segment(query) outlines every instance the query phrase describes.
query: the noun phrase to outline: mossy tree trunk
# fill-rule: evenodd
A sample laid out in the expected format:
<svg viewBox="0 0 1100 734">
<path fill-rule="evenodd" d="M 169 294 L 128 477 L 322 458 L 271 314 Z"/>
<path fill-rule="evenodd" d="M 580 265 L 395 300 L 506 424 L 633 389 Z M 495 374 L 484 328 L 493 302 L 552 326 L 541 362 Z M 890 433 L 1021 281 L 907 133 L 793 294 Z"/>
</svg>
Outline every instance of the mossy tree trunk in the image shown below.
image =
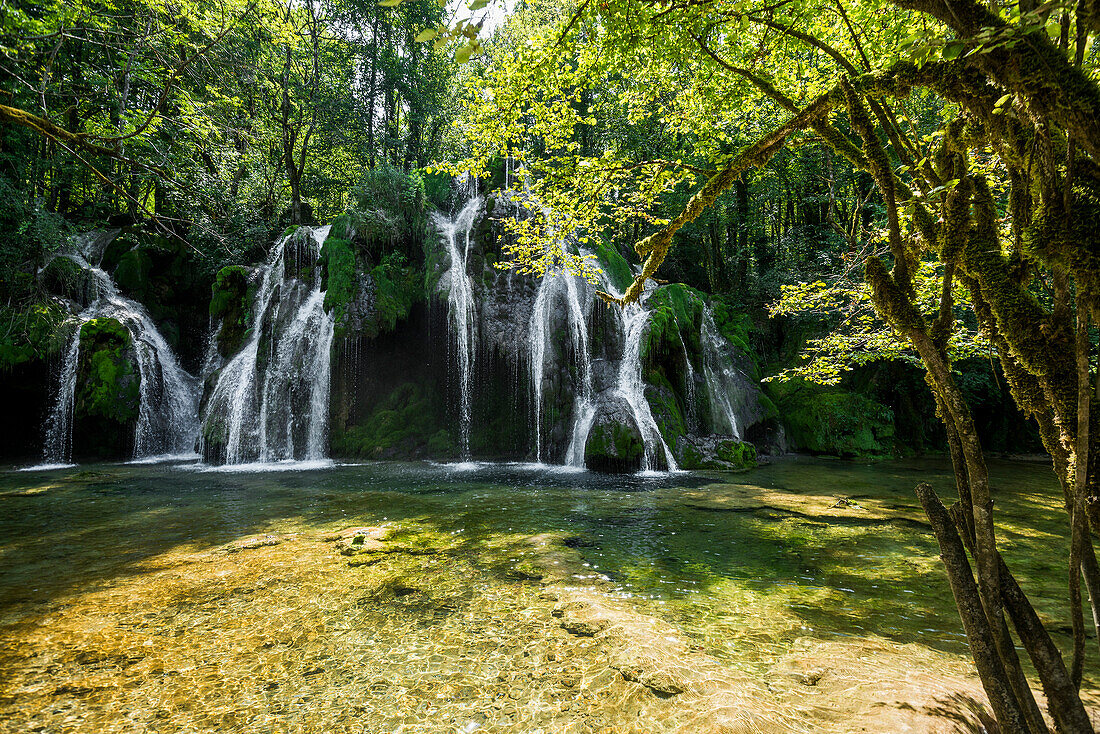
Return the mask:
<svg viewBox="0 0 1100 734">
<path fill-rule="evenodd" d="M 1096 476 L 1089 472 L 1090 453 L 1095 460 L 1088 318 L 1098 305 L 1089 295 L 1100 272 L 1100 260 L 1088 256 L 1089 242 L 1082 242 L 1080 194 L 1074 183 L 1073 130 L 1058 125 L 1079 123 L 1073 113 L 1036 115 L 1043 107 L 1022 99 L 1033 125 L 1007 124 L 993 105 L 963 104 L 969 113 L 951 123 L 927 175 L 902 183 L 881 142 L 883 116 L 874 109 L 877 102 L 842 82 L 851 128 L 859 135 L 860 155 L 847 155 L 872 173 L 887 210 L 890 267 L 877 256 L 866 260 L 866 273 L 877 311 L 919 353 L 947 433 L 961 501 L 949 515 L 927 485 L 917 491 L 935 530 L 978 671 L 1003 731 L 1044 732 L 1048 730 L 1021 668 L 1005 611 L 1036 668 L 1058 731 L 1087 733 L 1093 730 L 1078 694 L 1085 648 L 1080 582 L 1084 576 L 1096 618 L 1100 581 L 1086 512 L 1097 500 Z M 947 344 L 956 326 L 955 287 L 966 287 L 980 325 L 999 353 L 1016 403 L 1036 420 L 1063 487 L 1071 532 L 1070 585 L 1074 648 L 1069 670 L 998 552 L 992 498 L 983 451 L 969 407 L 954 379 Z M 1011 236 L 1002 238 L 995 199 L 984 175 L 968 159 L 975 150 L 994 150 L 1011 173 Z M 931 254 L 942 266 L 938 313 L 930 319 L 922 314 L 912 278 L 917 265 Z M 909 231 L 904 231 L 896 202 L 900 193 L 912 200 L 910 188 L 929 192 L 939 186 L 945 191 L 938 197 L 916 197 Z M 1087 201 L 1095 201 L 1100 181 L 1090 164 L 1091 181 L 1078 180 Z M 1022 167 L 1024 149 L 1039 149 L 1042 162 L 1031 168 Z M 1051 283 L 1051 304 L 1046 307 L 1035 294 L 1043 281 Z M 1054 150 L 1069 151 L 1062 165 Z M 963 548 L 970 550 L 975 566 L 968 564 Z M 1012 80 L 992 80 L 1010 87 Z"/>
</svg>

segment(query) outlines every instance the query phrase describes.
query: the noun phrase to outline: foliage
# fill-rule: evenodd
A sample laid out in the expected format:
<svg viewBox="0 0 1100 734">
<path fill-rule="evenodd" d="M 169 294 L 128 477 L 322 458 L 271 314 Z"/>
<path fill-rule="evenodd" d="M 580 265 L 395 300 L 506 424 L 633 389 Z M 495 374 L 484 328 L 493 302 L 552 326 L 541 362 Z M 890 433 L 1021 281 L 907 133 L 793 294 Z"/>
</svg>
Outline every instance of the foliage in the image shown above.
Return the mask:
<svg viewBox="0 0 1100 734">
<path fill-rule="evenodd" d="M 399 456 L 410 457 L 426 450 L 433 456 L 446 457 L 454 454 L 455 442 L 449 432 L 439 428 L 439 412 L 431 393 L 416 383 L 403 383 L 386 396 L 363 423 L 335 433 L 332 438 L 332 450 L 340 456 L 375 458 Z"/>
<path fill-rule="evenodd" d="M 862 395 L 833 387 L 824 389 L 802 381 L 792 381 L 776 391 L 777 402 L 791 442 L 801 450 L 815 454 L 826 454 L 844 457 L 881 458 L 893 454 L 894 417 L 890 409 Z"/>
<path fill-rule="evenodd" d="M 69 315 L 57 302 L 47 301 L 38 303 L 19 309 L 8 307 L 0 308 L 0 327 L 5 331 L 0 341 L 0 369 L 8 373 L 17 366 L 33 360 L 42 360 L 57 352 L 60 346 L 54 335 Z"/>
<path fill-rule="evenodd" d="M 357 297 L 360 286 L 356 264 L 356 256 L 349 240 L 334 236 L 330 233 L 322 245 L 320 256 L 324 269 L 323 286 L 325 290 L 324 308 L 333 313 L 336 323 L 341 324 L 346 321 L 348 307 Z"/>
<path fill-rule="evenodd" d="M 799 363 L 774 374 L 768 380 L 785 380 L 799 378 L 827 385 L 835 385 L 855 367 L 881 360 L 899 360 L 919 365 L 919 358 L 914 349 L 875 312 L 869 284 L 862 280 L 852 281 L 850 271 L 836 278 L 783 286 L 781 298 L 768 308 L 772 316 L 800 316 L 820 321 L 826 328 L 826 335 L 808 340 Z M 955 304 L 962 326 L 952 332 L 947 344 L 952 361 L 958 361 L 988 353 L 991 346 L 980 332 L 972 316 L 966 317 L 970 307 L 966 289 L 960 288 L 955 291 Z M 932 319 L 938 309 L 943 270 L 942 264 L 924 262 L 918 271 L 914 281 L 922 314 Z"/>
<path fill-rule="evenodd" d="M 415 269 L 405 266 L 403 256 L 395 254 L 384 258 L 381 264 L 371 270 L 370 275 L 375 285 L 374 317 L 371 331 L 378 333 L 393 330 L 399 321 L 406 318 L 413 304 L 424 296 L 419 287 L 421 281 Z"/>
</svg>

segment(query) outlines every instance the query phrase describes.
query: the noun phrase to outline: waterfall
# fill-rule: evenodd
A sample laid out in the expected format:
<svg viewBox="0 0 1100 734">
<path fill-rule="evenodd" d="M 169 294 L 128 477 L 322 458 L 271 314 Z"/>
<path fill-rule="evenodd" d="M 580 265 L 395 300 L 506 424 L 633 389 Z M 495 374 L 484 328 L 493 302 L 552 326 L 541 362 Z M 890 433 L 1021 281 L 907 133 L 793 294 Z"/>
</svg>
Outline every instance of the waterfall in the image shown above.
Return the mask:
<svg viewBox="0 0 1100 734">
<path fill-rule="evenodd" d="M 199 428 L 196 420 L 199 388 L 197 380 L 185 371 L 144 307 L 120 294 L 110 276 L 98 267 L 91 266 L 80 254 L 58 255 L 71 259 L 89 273 L 95 288 L 96 298 L 74 318 L 76 326 L 70 340 L 61 368 L 56 399 L 47 422 L 44 458 L 47 463 L 66 463 L 72 459 L 72 435 L 81 329 L 84 323 L 97 318 L 114 318 L 122 324 L 131 337 L 140 377 L 138 415 L 135 429 L 133 457 L 137 459 L 169 454 L 188 454 L 194 451 Z"/>
<path fill-rule="evenodd" d="M 440 287 L 446 287 L 448 292 L 448 318 L 452 336 L 450 343 L 456 357 L 459 376 L 459 399 L 461 458 L 469 459 L 469 440 L 471 416 L 471 376 L 477 349 L 476 306 L 474 298 L 472 281 L 466 270 L 473 224 L 482 202 L 479 197 L 472 196 L 453 219 L 447 219 L 438 214 L 433 215 L 433 222 L 443 237 L 450 260 L 450 267 L 440 282 Z"/>
<path fill-rule="evenodd" d="M 742 437 L 735 410 L 730 396 L 738 393 L 740 389 L 740 376 L 724 353 L 725 341 L 716 326 L 710 306 L 705 304 L 703 313 L 700 340 L 703 351 L 703 372 L 716 433 L 724 433 L 737 438 Z"/>
<path fill-rule="evenodd" d="M 222 452 L 225 464 L 324 459 L 331 377 L 331 351 L 335 327 L 332 315 L 325 310 L 319 253 L 330 227 L 315 228 L 301 227 L 279 240 L 258 274 L 259 286 L 252 306 L 253 324 L 245 344 L 218 373 L 203 414 L 203 455 Z"/>
<path fill-rule="evenodd" d="M 589 428 L 595 411 L 592 367 L 588 344 L 587 310 L 582 302 L 581 279 L 577 276 L 562 272 L 544 274 L 539 286 L 529 325 L 528 356 L 531 382 L 536 461 L 543 461 L 542 418 L 542 388 L 546 367 L 547 348 L 551 340 L 555 306 L 560 302 L 564 303 L 573 357 L 578 369 L 579 391 L 574 400 L 574 428 L 565 461 L 567 465 L 583 467 L 584 442 L 588 430 L 582 428 L 586 422 Z"/>
<path fill-rule="evenodd" d="M 642 471 L 654 469 L 655 446 L 661 447 L 669 471 L 674 471 L 678 468 L 671 451 L 660 432 L 644 393 L 646 385 L 642 379 L 641 347 L 649 320 L 649 312 L 644 307 L 645 293 L 639 301 L 617 309 L 621 319 L 625 336 L 624 351 L 618 374 L 616 391 L 629 405 L 644 441 L 645 448 Z"/>
<path fill-rule="evenodd" d="M 696 379 L 694 366 L 692 365 L 690 356 L 685 341 L 684 343 L 682 332 L 679 335 L 684 356 L 685 372 L 685 418 L 687 419 L 689 430 L 698 427 L 698 419 L 696 403 Z"/>
</svg>

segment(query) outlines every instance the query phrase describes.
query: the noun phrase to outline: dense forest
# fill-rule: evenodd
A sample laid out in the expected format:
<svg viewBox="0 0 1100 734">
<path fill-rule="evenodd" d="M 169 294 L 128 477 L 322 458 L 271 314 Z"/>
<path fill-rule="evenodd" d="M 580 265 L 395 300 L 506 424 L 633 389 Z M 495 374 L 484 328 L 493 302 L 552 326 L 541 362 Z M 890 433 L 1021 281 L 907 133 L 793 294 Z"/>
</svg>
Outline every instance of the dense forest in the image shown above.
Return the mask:
<svg viewBox="0 0 1100 734">
<path fill-rule="evenodd" d="M 1100 348 L 1100 62 L 1100 6 L 1091 1 L 848 0 L 526 0 L 515 5 L 404 0 L 43 0 L 0 4 L 0 367 L 9 401 L 3 451 L 10 460 L 116 460 L 195 451 L 214 465 L 292 458 L 545 460 L 604 472 L 755 467 L 758 455 L 798 452 L 865 460 L 939 454 L 951 459 L 959 501 L 948 509 L 928 484 L 916 490 L 937 541 L 980 680 L 1001 732 L 1093 731 L 1079 692 L 1100 620 L 1100 570 L 1091 540 L 1100 527 Z M 1069 548 L 1069 645 L 1059 649 L 1001 554 L 987 459 L 994 454 L 1048 456 L 1057 480 Z"/>
</svg>

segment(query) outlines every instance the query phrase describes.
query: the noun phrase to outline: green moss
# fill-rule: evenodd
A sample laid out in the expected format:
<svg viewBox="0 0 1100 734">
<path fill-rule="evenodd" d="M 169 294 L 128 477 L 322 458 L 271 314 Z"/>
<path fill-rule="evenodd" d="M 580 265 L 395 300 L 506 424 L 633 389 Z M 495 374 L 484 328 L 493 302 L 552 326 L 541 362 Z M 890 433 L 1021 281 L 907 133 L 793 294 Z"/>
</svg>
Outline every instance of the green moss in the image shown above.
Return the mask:
<svg viewBox="0 0 1100 734">
<path fill-rule="evenodd" d="M 715 295 L 711 297 L 711 310 L 715 325 L 720 335 L 731 343 L 746 360 L 746 364 L 751 364 L 751 372 L 749 376 L 753 382 L 759 382 L 761 373 L 760 359 L 752 345 L 752 335 L 756 329 L 751 317 L 737 307 L 726 302 L 723 297 Z"/>
<path fill-rule="evenodd" d="M 720 443 L 717 452 L 718 456 L 721 460 L 734 465 L 740 468 L 750 468 L 756 465 L 757 455 L 756 449 L 754 445 L 750 443 L 730 440 Z"/>
<path fill-rule="evenodd" d="M 0 325 L 3 335 L 0 339 L 0 370 L 12 370 L 15 366 L 37 359 L 44 359 L 59 350 L 68 331 L 60 328 L 69 316 L 68 312 L 54 301 L 18 308 L 0 307 Z"/>
<path fill-rule="evenodd" d="M 325 290 L 324 308 L 333 313 L 336 324 L 342 329 L 347 320 L 348 307 L 358 297 L 360 284 L 358 279 L 355 253 L 349 240 L 330 234 L 321 247 L 320 255 L 323 268 L 322 286 Z"/>
<path fill-rule="evenodd" d="M 242 266 L 228 266 L 219 270 L 211 287 L 210 316 L 221 321 L 217 337 L 218 350 L 222 356 L 229 357 L 239 349 L 247 334 L 252 320 L 251 308 L 253 295 L 248 283 L 248 270 Z"/>
<path fill-rule="evenodd" d="M 427 447 L 431 455 L 441 457 L 446 457 L 455 455 L 457 448 L 457 444 L 451 431 L 444 429 L 440 429 L 437 433 L 433 434 L 428 440 Z"/>
<path fill-rule="evenodd" d="M 83 267 L 68 257 L 59 256 L 54 258 L 43 268 L 40 277 L 43 288 L 49 293 L 78 302 L 83 302 L 88 282 L 90 277 Z"/>
<path fill-rule="evenodd" d="M 637 433 L 632 427 L 617 423 L 602 423 L 593 427 L 588 437 L 585 447 L 585 464 L 593 468 L 599 468 L 604 464 L 611 463 L 620 464 L 627 469 L 639 463 L 645 449 L 644 445 Z"/>
<path fill-rule="evenodd" d="M 351 217 L 347 212 L 336 217 L 332 222 L 328 236 L 329 238 L 333 238 L 345 240 L 351 240 L 354 232 L 354 229 L 351 223 Z"/>
<path fill-rule="evenodd" d="M 153 264 L 152 257 L 143 247 L 136 247 L 123 254 L 114 273 L 115 282 L 122 290 L 143 301 L 147 300 L 150 291 L 151 275 Z"/>
<path fill-rule="evenodd" d="M 674 446 L 679 438 L 687 433 L 686 421 L 678 402 L 674 391 L 663 375 L 656 373 L 646 379 L 652 386 L 645 391 L 645 395 L 659 429 L 666 442 L 670 446 Z"/>
<path fill-rule="evenodd" d="M 683 284 L 673 284 L 660 287 L 650 295 L 645 305 L 650 311 L 649 323 L 642 346 L 641 357 L 648 370 L 661 370 L 669 380 L 679 371 L 678 360 L 686 348 L 688 354 L 699 354 L 701 350 L 699 339 L 703 308 L 705 304 L 702 292 Z"/>
<path fill-rule="evenodd" d="M 75 409 L 78 416 L 88 416 L 100 418 L 124 425 L 129 424 L 137 419 L 139 407 L 140 377 L 134 367 L 132 355 L 133 345 L 128 331 L 118 320 L 111 318 L 100 318 L 88 321 L 82 326 L 80 334 L 80 358 L 78 368 L 78 386 Z"/>
<path fill-rule="evenodd" d="M 375 285 L 375 296 L 373 320 L 369 328 L 364 329 L 367 336 L 372 336 L 384 332 L 392 331 L 400 320 L 406 319 L 412 306 L 424 296 L 420 286 L 422 281 L 415 269 L 405 266 L 403 259 L 399 254 L 386 257 L 380 265 L 371 270 L 370 275 Z"/>
<path fill-rule="evenodd" d="M 595 252 L 600 267 L 612 287 L 621 292 L 625 291 L 633 280 L 633 272 L 628 262 L 612 244 L 599 239 L 596 245 Z"/>
<path fill-rule="evenodd" d="M 753 444 L 732 439 L 723 439 L 716 442 L 713 455 L 706 453 L 696 444 L 685 438 L 676 443 L 681 469 L 703 469 L 740 471 L 754 468 L 757 464 L 757 452 Z"/>
<path fill-rule="evenodd" d="M 334 430 L 331 441 L 333 453 L 338 456 L 376 458 L 414 457 L 426 454 L 441 458 L 453 457 L 455 444 L 453 436 L 446 430 L 440 428 L 441 413 L 431 394 L 421 385 L 411 382 L 401 384 L 382 400 L 363 423 L 343 430 Z"/>
<path fill-rule="evenodd" d="M 844 457 L 884 457 L 894 452 L 894 417 L 891 409 L 862 395 L 835 388 L 824 389 L 797 380 L 775 387 L 782 420 L 788 431 L 788 436 L 798 449 L 809 453 L 833 455 Z"/>
</svg>

